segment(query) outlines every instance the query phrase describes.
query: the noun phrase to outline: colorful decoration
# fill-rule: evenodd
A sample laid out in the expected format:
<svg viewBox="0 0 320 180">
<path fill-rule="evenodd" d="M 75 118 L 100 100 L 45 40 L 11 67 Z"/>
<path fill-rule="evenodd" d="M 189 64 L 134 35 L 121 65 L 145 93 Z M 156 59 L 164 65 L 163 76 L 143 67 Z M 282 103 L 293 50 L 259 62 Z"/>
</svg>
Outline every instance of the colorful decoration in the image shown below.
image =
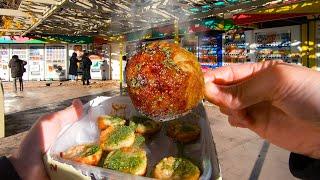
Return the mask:
<svg viewBox="0 0 320 180">
<path fill-rule="evenodd" d="M 56 43 L 64 43 L 83 44 L 88 44 L 93 42 L 93 38 L 92 37 L 82 36 L 66 36 L 62 35 L 50 36 L 41 36 L 37 35 L 37 36 L 24 37 L 16 36 L 0 36 L 0 43 L 7 44 L 23 43 L 26 44 L 37 44 Z"/>
</svg>

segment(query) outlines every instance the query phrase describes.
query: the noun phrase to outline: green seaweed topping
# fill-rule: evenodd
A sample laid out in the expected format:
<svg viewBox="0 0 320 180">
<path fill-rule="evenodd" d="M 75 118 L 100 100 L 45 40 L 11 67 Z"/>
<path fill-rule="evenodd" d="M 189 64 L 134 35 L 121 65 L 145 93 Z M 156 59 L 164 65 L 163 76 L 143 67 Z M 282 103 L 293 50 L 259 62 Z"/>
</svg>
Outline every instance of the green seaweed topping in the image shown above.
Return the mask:
<svg viewBox="0 0 320 180">
<path fill-rule="evenodd" d="M 94 154 L 100 150 L 100 147 L 97 145 L 93 145 L 93 146 L 89 148 L 83 153 L 82 157 L 85 157 L 90 156 Z"/>
<path fill-rule="evenodd" d="M 143 136 L 139 135 L 135 137 L 135 140 L 133 145 L 131 146 L 136 147 L 141 147 L 145 142 L 145 138 Z"/>
<path fill-rule="evenodd" d="M 131 154 L 130 155 L 128 154 L 123 153 L 121 150 L 115 150 L 113 154 L 106 159 L 104 166 L 106 168 L 114 170 L 127 171 L 131 172 L 135 170 L 135 169 L 139 167 L 143 161 L 143 157 L 141 157 L 141 155 L 137 153 Z"/>
<path fill-rule="evenodd" d="M 173 69 L 177 71 L 178 72 L 182 71 L 181 70 L 175 62 L 171 59 L 168 58 L 163 61 L 162 62 L 162 63 L 165 67 L 169 69 Z"/>
<path fill-rule="evenodd" d="M 136 64 L 136 70 L 139 71 L 141 70 L 142 64 Z"/>
<path fill-rule="evenodd" d="M 194 174 L 197 169 L 197 166 L 196 166 L 189 161 L 189 160 L 181 158 L 177 158 L 174 163 L 173 166 L 174 174 L 181 176 L 185 175 L 186 174 Z"/>
<path fill-rule="evenodd" d="M 118 126 L 110 136 L 107 141 L 106 144 L 110 145 L 112 144 L 116 144 L 116 145 L 120 143 L 122 141 L 129 137 L 132 133 L 134 133 L 135 128 L 131 126 Z"/>
<path fill-rule="evenodd" d="M 129 85 L 133 88 L 138 88 L 146 85 L 147 83 L 147 82 L 146 78 L 139 74 L 138 75 L 130 80 L 129 81 Z"/>
<path fill-rule="evenodd" d="M 140 84 L 136 78 L 132 78 L 130 82 L 131 87 L 135 88 L 140 87 Z"/>
<path fill-rule="evenodd" d="M 112 124 L 116 124 L 121 122 L 125 120 L 124 119 L 118 116 L 110 116 L 105 118 L 107 119 L 105 120 L 109 120 Z"/>
</svg>

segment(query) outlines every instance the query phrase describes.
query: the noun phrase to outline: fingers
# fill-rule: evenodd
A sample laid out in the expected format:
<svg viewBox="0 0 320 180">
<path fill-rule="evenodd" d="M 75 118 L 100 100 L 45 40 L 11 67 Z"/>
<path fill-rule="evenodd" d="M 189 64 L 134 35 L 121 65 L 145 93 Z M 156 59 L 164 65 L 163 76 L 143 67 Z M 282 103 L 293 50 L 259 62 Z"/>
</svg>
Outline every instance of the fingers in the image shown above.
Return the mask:
<svg viewBox="0 0 320 180">
<path fill-rule="evenodd" d="M 73 100 L 73 101 L 71 106 L 61 111 L 47 115 L 44 116 L 40 118 L 38 122 L 33 126 L 28 135 L 32 139 L 38 139 L 38 143 L 40 147 L 40 149 L 43 153 L 46 152 L 55 140 L 57 136 L 62 129 L 66 124 L 74 122 L 80 118 L 82 114 L 83 110 L 83 106 L 81 101 L 78 99 Z"/>
<path fill-rule="evenodd" d="M 278 64 L 283 62 L 280 60 L 276 60 L 278 61 L 267 61 L 258 63 L 254 63 L 237 65 L 224 66 L 208 72 L 204 74 L 205 83 L 211 82 L 216 84 L 223 85 L 228 85 L 235 84 L 244 80 L 254 75 L 254 74 L 267 68 Z"/>
<path fill-rule="evenodd" d="M 229 108 L 235 110 L 240 110 L 257 103 L 272 98 L 277 86 L 277 79 L 272 67 L 280 62 L 270 62 L 272 61 L 264 63 L 247 64 L 235 66 L 225 67 L 218 69 L 206 74 L 205 96 L 207 100 L 217 105 Z"/>
<path fill-rule="evenodd" d="M 83 112 L 83 107 L 82 103 L 80 99 L 74 99 L 71 106 L 63 110 L 56 113 L 56 119 L 60 121 L 61 127 L 65 126 L 66 124 L 71 123 L 79 119 L 81 116 Z"/>
</svg>

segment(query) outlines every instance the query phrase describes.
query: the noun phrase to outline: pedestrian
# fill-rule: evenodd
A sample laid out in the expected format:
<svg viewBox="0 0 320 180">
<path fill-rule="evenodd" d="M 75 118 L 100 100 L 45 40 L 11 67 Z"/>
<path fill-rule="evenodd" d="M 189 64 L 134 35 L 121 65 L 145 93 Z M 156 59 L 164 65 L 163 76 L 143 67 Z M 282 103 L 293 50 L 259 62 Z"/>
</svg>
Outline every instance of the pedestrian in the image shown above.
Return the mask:
<svg viewBox="0 0 320 180">
<path fill-rule="evenodd" d="M 16 93 L 17 91 L 17 87 L 16 82 L 18 78 L 19 82 L 20 91 L 23 91 L 23 80 L 22 78 L 25 71 L 26 73 L 26 70 L 24 66 L 28 63 L 27 62 L 19 59 L 20 58 L 16 55 L 13 55 L 12 58 L 9 63 L 9 68 L 11 68 L 11 75 L 13 79 L 13 87 Z"/>
<path fill-rule="evenodd" d="M 70 60 L 69 72 L 69 76 L 72 82 L 73 81 L 76 79 L 78 73 L 77 71 L 78 67 L 77 63 L 80 61 L 77 59 L 77 54 L 74 52 L 71 57 Z"/>
<path fill-rule="evenodd" d="M 91 77 L 90 71 L 92 63 L 88 56 L 88 53 L 84 53 L 82 57 L 82 65 L 83 75 L 82 77 L 83 85 L 85 85 L 85 81 L 88 86 L 90 84 L 89 79 L 90 81 Z"/>
<path fill-rule="evenodd" d="M 107 61 L 108 60 L 104 60 L 101 65 L 100 68 L 101 72 L 101 76 L 103 81 L 109 79 L 109 65 Z"/>
</svg>

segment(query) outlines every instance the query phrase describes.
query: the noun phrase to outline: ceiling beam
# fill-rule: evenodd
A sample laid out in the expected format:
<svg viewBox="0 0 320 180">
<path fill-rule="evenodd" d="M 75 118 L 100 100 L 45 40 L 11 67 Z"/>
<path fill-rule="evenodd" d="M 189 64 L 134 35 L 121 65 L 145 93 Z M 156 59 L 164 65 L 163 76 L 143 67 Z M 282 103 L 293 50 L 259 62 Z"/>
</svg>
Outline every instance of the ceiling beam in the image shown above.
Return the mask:
<svg viewBox="0 0 320 180">
<path fill-rule="evenodd" d="M 37 22 L 32 25 L 22 33 L 22 36 L 24 36 L 31 31 L 41 24 L 43 21 L 49 17 L 58 10 L 60 10 L 58 9 L 70 0 L 62 0 L 62 1 L 57 4 L 59 5 L 55 5 L 47 10 L 48 11 L 44 12 L 43 16 L 37 20 Z"/>
<path fill-rule="evenodd" d="M 4 16 L 8 16 L 21 17 L 29 17 L 28 13 L 24 12 L 20 10 L 8 9 L 2 9 L 1 7 L 0 11 L 0 15 Z"/>
<path fill-rule="evenodd" d="M 26 0 L 24 1 L 37 3 L 46 4 L 53 5 L 57 5 L 60 3 L 58 1 L 52 0 Z"/>
<path fill-rule="evenodd" d="M 0 32 L 20 32 L 24 30 L 18 29 L 0 29 Z"/>
<path fill-rule="evenodd" d="M 231 11 L 238 10 L 242 11 L 240 12 L 244 12 L 250 10 L 251 10 L 255 7 L 258 7 L 263 5 L 267 3 L 273 1 L 271 0 L 258 0 L 256 1 L 252 1 L 249 3 L 240 3 L 242 4 L 237 3 L 233 5 L 230 5 L 225 7 L 214 9 L 204 13 L 199 13 L 195 15 L 192 15 L 188 18 L 193 19 L 200 19 L 213 16 L 216 16 L 221 13 L 226 14 L 227 14 Z M 241 13 L 238 11 L 234 14 Z"/>
</svg>

